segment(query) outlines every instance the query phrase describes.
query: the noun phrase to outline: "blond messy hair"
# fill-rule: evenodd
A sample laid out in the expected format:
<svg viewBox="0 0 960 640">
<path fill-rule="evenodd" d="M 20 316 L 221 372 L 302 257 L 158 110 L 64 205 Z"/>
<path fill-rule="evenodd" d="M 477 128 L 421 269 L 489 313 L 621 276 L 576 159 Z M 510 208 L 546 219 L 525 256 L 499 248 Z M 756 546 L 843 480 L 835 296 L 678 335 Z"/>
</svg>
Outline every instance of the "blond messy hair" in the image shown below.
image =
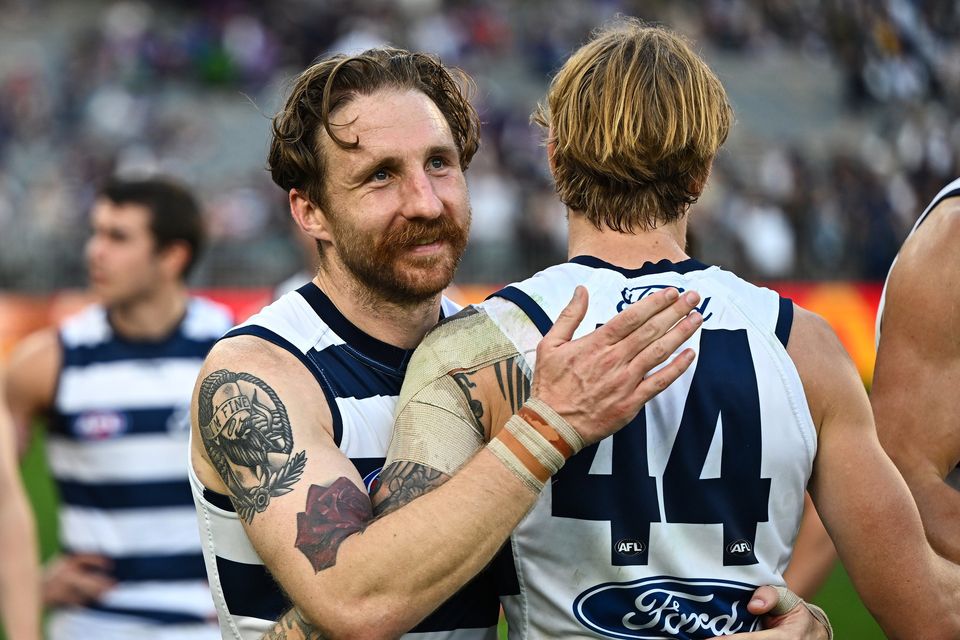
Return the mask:
<svg viewBox="0 0 960 640">
<path fill-rule="evenodd" d="M 622 18 L 602 29 L 568 59 L 550 85 L 545 106 L 539 105 L 532 119 L 548 131 L 558 195 L 570 209 L 581 213 L 598 228 L 624 232 L 648 230 L 680 219 L 700 195 L 717 152 L 726 139 L 734 116 L 722 84 L 702 59 L 695 54 L 683 38 L 661 27 L 647 25 L 633 18 Z"/>
</svg>

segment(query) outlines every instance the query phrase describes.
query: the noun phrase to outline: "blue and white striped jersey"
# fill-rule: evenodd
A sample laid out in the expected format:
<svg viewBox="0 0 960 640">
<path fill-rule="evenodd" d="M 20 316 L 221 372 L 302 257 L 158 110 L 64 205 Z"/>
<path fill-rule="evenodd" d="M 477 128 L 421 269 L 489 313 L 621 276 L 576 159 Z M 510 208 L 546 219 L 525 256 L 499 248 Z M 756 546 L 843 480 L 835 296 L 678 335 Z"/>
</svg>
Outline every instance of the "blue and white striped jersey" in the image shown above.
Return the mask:
<svg viewBox="0 0 960 640">
<path fill-rule="evenodd" d="M 649 294 L 667 287 L 700 292 L 703 326 L 681 348 L 692 347 L 698 355 L 688 371 L 652 401 L 624 429 L 574 455 L 554 477 L 511 538 L 520 593 L 502 597 L 511 638 L 666 638 L 701 639 L 751 630 L 756 623 L 745 607 L 756 585 L 781 583 L 801 518 L 805 489 L 816 451 L 816 434 L 798 373 L 786 351 L 793 315 L 793 303 L 720 269 L 694 261 L 647 263 L 641 269 L 625 270 L 590 256 L 579 256 L 502 290 L 479 306 L 514 343 L 531 373 L 535 369 L 536 347 L 580 283 L 589 289 L 589 310 L 576 335 L 583 335 Z"/>
<path fill-rule="evenodd" d="M 88 608 L 91 620 L 105 619 L 103 614 L 165 625 L 211 622 L 215 612 L 206 579 L 184 456 L 188 448 L 190 399 L 194 382 L 209 348 L 233 324 L 229 310 L 209 301 L 191 297 L 183 320 L 169 337 L 156 341 L 129 341 L 114 333 L 104 308 L 95 305 L 66 320 L 59 330 L 63 360 L 50 418 L 47 446 L 49 465 L 60 492 L 60 540 L 64 552 L 103 554 L 111 559 L 117 586 Z"/>
<path fill-rule="evenodd" d="M 368 488 L 382 467 L 392 433 L 395 407 L 412 350 L 404 350 L 373 338 L 351 323 L 312 281 L 287 294 L 227 334 L 224 339 L 241 335 L 254 335 L 292 353 L 311 372 L 328 403 L 333 419 L 334 440 L 342 452 L 353 462 Z M 228 498 L 204 488 L 191 468 L 191 480 L 204 544 L 204 554 L 224 639 L 249 640 L 259 638 L 290 605 L 251 544 Z M 430 640 L 486 640 L 495 638 L 499 606 L 492 578 L 474 581 L 405 637 Z M 459 307 L 444 298 L 441 317 L 456 313 Z"/>
</svg>

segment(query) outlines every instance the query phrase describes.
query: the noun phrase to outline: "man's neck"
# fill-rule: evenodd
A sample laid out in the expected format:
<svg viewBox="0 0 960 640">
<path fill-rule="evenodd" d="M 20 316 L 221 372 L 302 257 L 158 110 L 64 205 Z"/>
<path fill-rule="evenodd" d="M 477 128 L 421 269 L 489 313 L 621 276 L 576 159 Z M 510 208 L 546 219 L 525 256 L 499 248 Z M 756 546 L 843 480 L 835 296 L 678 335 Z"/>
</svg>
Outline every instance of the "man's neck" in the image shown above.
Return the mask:
<svg viewBox="0 0 960 640">
<path fill-rule="evenodd" d="M 674 223 L 647 231 L 639 230 L 635 233 L 621 233 L 607 229 L 599 230 L 581 214 L 571 211 L 569 217 L 568 258 L 580 255 L 590 255 L 625 269 L 636 269 L 648 262 L 655 263 L 665 259 L 675 263 L 689 258 L 685 251 L 686 239 L 686 216 Z"/>
<path fill-rule="evenodd" d="M 353 324 L 367 334 L 383 342 L 405 349 L 412 349 L 417 346 L 429 330 L 435 326 L 439 319 L 441 294 L 422 302 L 410 305 L 398 305 L 383 299 L 360 283 L 349 273 L 331 264 L 326 268 L 322 267 L 313 281 L 330 299 L 340 312 Z"/>
<path fill-rule="evenodd" d="M 112 327 L 117 334 L 124 338 L 132 340 L 158 340 L 169 336 L 184 317 L 189 297 L 186 287 L 181 282 L 167 286 L 163 286 L 143 297 L 131 302 L 108 306 L 107 310 Z"/>
</svg>

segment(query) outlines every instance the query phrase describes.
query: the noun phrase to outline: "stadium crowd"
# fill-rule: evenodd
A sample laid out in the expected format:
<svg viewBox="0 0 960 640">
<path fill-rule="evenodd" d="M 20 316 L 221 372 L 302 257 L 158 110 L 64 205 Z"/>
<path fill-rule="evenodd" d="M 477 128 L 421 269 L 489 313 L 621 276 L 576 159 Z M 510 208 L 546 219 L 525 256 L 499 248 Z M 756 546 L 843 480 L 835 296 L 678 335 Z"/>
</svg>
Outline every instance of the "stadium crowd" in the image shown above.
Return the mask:
<svg viewBox="0 0 960 640">
<path fill-rule="evenodd" d="M 206 285 L 271 285 L 299 268 L 297 252 L 291 247 L 284 195 L 269 182 L 262 160 L 277 95 L 296 70 L 327 50 L 358 50 L 385 42 L 438 53 L 444 62 L 463 67 L 477 79 L 484 147 L 468 173 L 475 221 L 470 248 L 459 276 L 460 282 L 504 282 L 561 259 L 565 245 L 563 215 L 541 155 L 541 135 L 529 123 L 529 114 L 564 55 L 606 19 L 619 12 L 670 25 L 689 35 L 730 84 L 739 119 L 729 151 L 718 159 L 712 184 L 693 219 L 694 255 L 756 278 L 882 278 L 921 204 L 960 169 L 960 123 L 948 117 L 960 107 L 960 44 L 949 37 L 960 29 L 960 4 L 943 0 L 790 0 L 628 1 L 372 0 L 362 3 L 221 1 L 150 3 L 132 1 L 60 3 L 5 0 L 0 33 L 0 199 L 0 289 L 45 291 L 82 284 L 81 248 L 88 231 L 84 220 L 97 186 L 110 175 L 159 171 L 186 179 L 203 198 L 214 243 L 194 282 Z M 830 72 L 814 78 L 813 91 L 828 90 L 835 80 L 832 126 L 826 127 L 813 110 L 822 93 L 797 106 L 799 133 L 779 135 L 762 122 L 776 119 L 776 107 L 763 104 L 795 80 L 790 74 L 737 90 L 737 74 L 762 76 L 764 61 L 777 58 L 794 68 L 809 64 Z"/>
</svg>

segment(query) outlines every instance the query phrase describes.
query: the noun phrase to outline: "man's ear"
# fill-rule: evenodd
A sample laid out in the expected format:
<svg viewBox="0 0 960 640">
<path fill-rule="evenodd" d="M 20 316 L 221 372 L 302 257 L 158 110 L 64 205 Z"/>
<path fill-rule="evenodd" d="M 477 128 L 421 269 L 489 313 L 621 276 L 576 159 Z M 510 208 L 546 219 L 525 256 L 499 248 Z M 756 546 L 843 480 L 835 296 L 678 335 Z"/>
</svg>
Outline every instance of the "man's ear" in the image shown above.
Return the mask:
<svg viewBox="0 0 960 640">
<path fill-rule="evenodd" d="M 305 192 L 295 188 L 289 191 L 289 201 L 291 214 L 297 224 L 304 233 L 318 241 L 332 241 L 333 234 L 329 221 L 323 210 L 308 197 Z"/>
<path fill-rule="evenodd" d="M 556 141 L 552 136 L 552 127 L 549 131 L 546 143 L 546 150 L 548 163 L 551 175 L 555 175 L 555 163 Z"/>
<path fill-rule="evenodd" d="M 179 240 L 172 242 L 166 246 L 160 249 L 157 253 L 162 269 L 174 279 L 183 279 L 184 273 L 192 257 L 192 251 L 189 245 L 186 241 Z"/>
</svg>

